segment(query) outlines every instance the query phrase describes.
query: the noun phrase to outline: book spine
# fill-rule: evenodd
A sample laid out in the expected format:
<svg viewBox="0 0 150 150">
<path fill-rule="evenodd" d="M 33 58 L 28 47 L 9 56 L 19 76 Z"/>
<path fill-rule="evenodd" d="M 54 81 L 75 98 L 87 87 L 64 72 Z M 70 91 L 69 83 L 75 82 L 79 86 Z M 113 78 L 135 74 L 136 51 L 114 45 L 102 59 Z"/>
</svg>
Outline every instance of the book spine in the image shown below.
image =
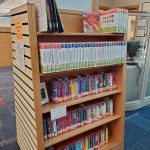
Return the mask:
<svg viewBox="0 0 150 150">
<path fill-rule="evenodd" d="M 43 119 L 43 127 L 44 135 L 44 139 L 45 141 L 48 137 L 47 132 L 47 126 L 46 119 Z"/>
<path fill-rule="evenodd" d="M 79 68 L 83 68 L 100 66 L 116 64 L 121 63 L 125 63 L 126 59 L 126 42 L 119 41 L 115 42 L 106 42 L 78 43 L 41 43 L 39 44 L 40 62 L 41 73 L 52 72 L 57 72 Z"/>
<path fill-rule="evenodd" d="M 56 27 L 55 23 L 55 19 L 53 7 L 53 0 L 49 0 L 49 8 L 51 19 L 51 28 L 52 26 L 51 30 L 52 32 L 56 32 L 56 28 L 55 25 Z"/>
<path fill-rule="evenodd" d="M 50 10 L 50 6 L 49 8 L 50 4 L 49 2 L 51 1 L 47 0 L 46 1 L 46 7 L 47 15 L 48 27 L 47 31 L 50 31 L 51 33 L 52 29 L 51 18 Z"/>
<path fill-rule="evenodd" d="M 55 0 L 53 0 L 55 11 L 57 24 L 57 31 L 61 33 L 64 32 L 64 28 L 63 24 L 61 20 L 61 18 L 58 11 L 57 5 Z"/>
</svg>

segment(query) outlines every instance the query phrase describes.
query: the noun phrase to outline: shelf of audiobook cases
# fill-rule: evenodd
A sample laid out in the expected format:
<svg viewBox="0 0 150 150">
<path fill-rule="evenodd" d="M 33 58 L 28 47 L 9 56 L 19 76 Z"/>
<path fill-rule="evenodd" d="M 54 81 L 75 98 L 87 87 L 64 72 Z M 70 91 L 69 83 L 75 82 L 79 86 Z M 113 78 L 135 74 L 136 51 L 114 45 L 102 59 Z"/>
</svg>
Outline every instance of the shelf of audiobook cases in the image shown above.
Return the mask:
<svg viewBox="0 0 150 150">
<path fill-rule="evenodd" d="M 95 94 L 88 95 L 83 97 L 70 99 L 66 101 L 62 101 L 58 103 L 52 102 L 52 101 L 47 103 L 42 106 L 42 112 L 43 114 L 47 113 L 51 110 L 55 108 L 57 108 L 63 106 L 69 107 L 75 105 L 91 101 L 96 99 L 101 98 L 112 95 L 116 94 L 121 93 L 121 90 L 117 89 L 115 89 L 113 90 L 104 92 Z"/>
<path fill-rule="evenodd" d="M 126 42 L 124 41 L 108 41 L 106 42 L 73 42 L 63 43 L 57 42 L 59 43 L 41 42 L 39 44 L 40 66 L 41 74 L 39 75 L 43 76 L 44 73 L 49 73 L 62 72 L 74 70 L 85 69 L 91 68 L 90 69 L 97 67 L 101 67 L 114 65 L 123 64 L 126 62 Z"/>
<path fill-rule="evenodd" d="M 108 117 L 102 118 L 104 119 L 97 120 L 82 126 L 78 127 L 74 129 L 63 133 L 57 136 L 53 135 L 55 136 L 51 138 L 46 140 L 45 141 L 44 143 L 46 148 L 47 148 L 61 142 L 74 137 L 79 135 L 88 131 L 104 125 L 111 122 L 119 119 L 121 117 L 118 115 L 114 115 L 116 114 L 113 115 Z"/>
</svg>

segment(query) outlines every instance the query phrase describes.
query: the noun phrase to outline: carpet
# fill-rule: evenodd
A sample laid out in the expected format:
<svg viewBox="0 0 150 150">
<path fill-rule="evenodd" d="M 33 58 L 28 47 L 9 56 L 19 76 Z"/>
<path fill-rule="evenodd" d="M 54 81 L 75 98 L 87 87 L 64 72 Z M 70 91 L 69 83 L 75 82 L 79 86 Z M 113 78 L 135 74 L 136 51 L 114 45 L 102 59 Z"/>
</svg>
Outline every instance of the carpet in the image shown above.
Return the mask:
<svg viewBox="0 0 150 150">
<path fill-rule="evenodd" d="M 150 150 L 150 105 L 148 106 L 147 106 L 132 112 L 128 112 L 126 113 L 125 126 L 125 135 L 124 144 L 125 150 Z"/>
</svg>

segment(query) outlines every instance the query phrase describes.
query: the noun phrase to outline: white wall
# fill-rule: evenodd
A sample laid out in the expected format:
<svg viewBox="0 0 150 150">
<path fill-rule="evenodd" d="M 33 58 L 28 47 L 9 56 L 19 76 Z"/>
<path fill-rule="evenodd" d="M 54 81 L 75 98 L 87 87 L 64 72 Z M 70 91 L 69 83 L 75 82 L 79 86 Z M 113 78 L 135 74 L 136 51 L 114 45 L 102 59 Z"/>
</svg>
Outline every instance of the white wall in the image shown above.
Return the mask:
<svg viewBox="0 0 150 150">
<path fill-rule="evenodd" d="M 92 9 L 93 0 L 56 0 L 57 2 L 58 7 L 64 9 L 76 10 L 87 11 L 91 11 Z M 98 0 L 99 6 L 103 6 L 112 7 L 113 3 L 113 0 Z"/>
<path fill-rule="evenodd" d="M 10 27 L 11 25 L 11 18 L 9 17 L 0 17 L 0 27 Z"/>
<path fill-rule="evenodd" d="M 93 1 L 94 0 L 56 0 L 57 2 L 58 8 L 63 9 L 75 10 L 84 11 L 92 11 Z"/>
<path fill-rule="evenodd" d="M 150 0 L 141 0 L 140 9 L 141 10 L 150 12 Z M 143 7 L 142 5 L 143 3 Z M 146 2 L 148 3 L 145 3 Z"/>
</svg>

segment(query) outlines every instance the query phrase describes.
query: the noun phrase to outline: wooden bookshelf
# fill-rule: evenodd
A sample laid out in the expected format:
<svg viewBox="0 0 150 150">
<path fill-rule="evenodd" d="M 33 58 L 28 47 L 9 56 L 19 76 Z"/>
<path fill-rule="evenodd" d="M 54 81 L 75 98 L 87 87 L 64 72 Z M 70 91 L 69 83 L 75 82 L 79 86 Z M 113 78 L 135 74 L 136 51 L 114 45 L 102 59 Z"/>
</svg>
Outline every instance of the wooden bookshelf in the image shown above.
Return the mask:
<svg viewBox="0 0 150 150">
<path fill-rule="evenodd" d="M 11 9 L 12 20 L 11 24 L 12 42 L 13 61 L 14 83 L 14 87 L 16 110 L 16 119 L 17 137 L 17 141 L 21 150 L 43 150 L 48 147 L 57 144 L 61 143 L 65 140 L 68 140 L 73 137 L 86 132 L 106 124 L 108 124 L 110 128 L 110 138 L 109 143 L 100 148 L 102 150 L 123 150 L 124 134 L 124 108 L 125 86 L 125 72 L 126 64 L 119 64 L 107 66 L 78 69 L 60 72 L 48 73 L 40 73 L 39 65 L 38 46 L 38 42 L 74 42 L 78 41 L 82 42 L 93 41 L 115 41 L 119 40 L 122 41 L 126 38 L 124 34 L 85 34 L 81 32 L 81 18 L 82 16 L 77 13 L 73 15 L 74 20 L 75 24 L 69 24 L 70 22 L 66 20 L 68 14 L 71 21 L 71 14 L 67 13 L 61 13 L 61 16 L 65 22 L 65 27 L 67 27 L 67 32 L 61 33 L 37 33 L 36 29 L 35 8 L 32 4 L 26 4 L 12 10 Z M 92 71 L 103 70 L 111 69 L 117 71 L 117 89 L 80 98 L 56 104 L 57 103 L 50 102 L 45 105 L 41 106 L 40 83 L 42 81 L 47 81 L 51 80 L 54 76 L 65 76 L 69 74 L 75 74 Z M 60 106 L 66 105 L 68 107 L 94 100 L 105 97 L 105 96 L 109 96 L 113 97 L 114 101 L 114 115 L 85 125 L 53 138 L 44 141 L 43 122 L 43 118 L 44 114 L 49 112 L 51 109 L 56 108 Z M 24 42 L 24 65 L 25 63 L 24 69 L 16 63 L 16 48 L 15 44 L 18 39 L 16 37 L 17 32 L 15 29 L 17 19 L 21 19 L 22 28 L 21 32 L 22 39 L 20 40 Z"/>
<path fill-rule="evenodd" d="M 11 56 L 12 58 L 11 42 L 11 28 L 9 27 L 0 27 L 0 67 L 5 67 L 12 66 L 12 61 Z"/>
</svg>

